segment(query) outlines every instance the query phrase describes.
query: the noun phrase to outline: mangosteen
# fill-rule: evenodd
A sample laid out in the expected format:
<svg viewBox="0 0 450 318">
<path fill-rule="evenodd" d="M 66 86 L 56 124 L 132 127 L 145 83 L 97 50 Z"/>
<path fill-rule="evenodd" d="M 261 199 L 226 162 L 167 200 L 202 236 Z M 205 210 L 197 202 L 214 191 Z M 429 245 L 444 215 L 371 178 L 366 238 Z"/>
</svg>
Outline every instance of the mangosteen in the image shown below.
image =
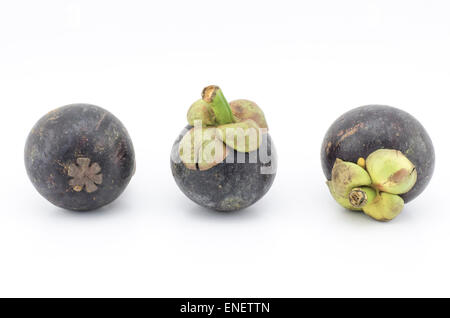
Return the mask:
<svg viewBox="0 0 450 318">
<path fill-rule="evenodd" d="M 322 145 L 321 154 L 322 167 L 328 182 L 329 189 L 334 199 L 345 208 L 352 210 L 361 211 L 378 220 L 385 221 L 391 220 L 401 212 L 405 204 L 417 197 L 427 186 L 433 174 L 435 158 L 434 148 L 431 140 L 421 123 L 408 113 L 394 107 L 377 105 L 369 105 L 354 109 L 344 114 L 333 123 L 326 134 Z"/>
<path fill-rule="evenodd" d="M 52 111 L 39 120 L 33 128 L 28 137 L 25 148 L 25 165 L 29 178 L 39 193 L 49 201 L 58 207 L 78 211 L 86 211 L 96 209 L 113 201 L 125 190 L 135 171 L 135 155 L 132 142 L 127 131 L 121 122 L 109 112 L 97 106 L 85 104 L 72 104 Z"/>
<path fill-rule="evenodd" d="M 219 211 L 236 211 L 247 207 L 253 204 L 265 195 L 273 183 L 276 173 L 276 152 L 271 138 L 268 133 L 268 127 L 263 111 L 252 101 L 241 99 L 228 103 L 221 90 L 218 86 L 207 86 L 202 93 L 202 98 L 194 103 L 190 108 L 187 115 L 188 124 L 176 140 L 173 146 L 171 156 L 171 165 L 172 173 L 177 184 L 184 194 L 199 205 Z"/>
</svg>

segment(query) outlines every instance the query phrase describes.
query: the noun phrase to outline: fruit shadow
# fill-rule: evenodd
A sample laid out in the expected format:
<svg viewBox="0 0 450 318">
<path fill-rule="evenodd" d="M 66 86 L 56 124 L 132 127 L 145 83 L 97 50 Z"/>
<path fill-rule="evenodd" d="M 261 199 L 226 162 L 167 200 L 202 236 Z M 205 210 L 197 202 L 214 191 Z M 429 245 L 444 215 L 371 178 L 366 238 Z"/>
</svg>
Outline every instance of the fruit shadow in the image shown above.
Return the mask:
<svg viewBox="0 0 450 318">
<path fill-rule="evenodd" d="M 57 215 L 65 217 L 65 216 L 69 217 L 86 218 L 97 218 L 104 217 L 109 216 L 107 217 L 115 216 L 119 214 L 124 214 L 131 209 L 128 201 L 124 194 L 122 196 L 111 203 L 107 205 L 97 209 L 89 211 L 82 211 L 68 210 L 61 208 L 55 207 L 55 210 L 59 213 L 56 213 Z"/>
<path fill-rule="evenodd" d="M 368 227 L 380 225 L 381 226 L 386 226 L 389 224 L 394 225 L 398 218 L 407 218 L 409 217 L 401 214 L 392 220 L 388 221 L 380 221 L 372 218 L 361 211 L 354 211 L 348 210 L 344 208 L 339 208 L 337 216 L 341 219 L 354 224 L 358 226 L 366 226 Z"/>
<path fill-rule="evenodd" d="M 361 211 L 354 211 L 343 208 L 339 206 L 339 207 L 336 208 L 337 212 L 339 212 L 336 216 L 343 220 L 345 219 L 346 223 L 347 222 L 349 221 L 360 225 L 362 224 L 366 224 L 370 222 L 379 222 L 372 219 Z"/>
<path fill-rule="evenodd" d="M 198 219 L 204 220 L 208 219 L 209 220 L 244 220 L 242 219 L 248 220 L 257 218 L 261 216 L 261 212 L 257 204 L 251 206 L 241 210 L 227 212 L 206 208 L 193 203 L 185 210 L 192 216 Z"/>
</svg>

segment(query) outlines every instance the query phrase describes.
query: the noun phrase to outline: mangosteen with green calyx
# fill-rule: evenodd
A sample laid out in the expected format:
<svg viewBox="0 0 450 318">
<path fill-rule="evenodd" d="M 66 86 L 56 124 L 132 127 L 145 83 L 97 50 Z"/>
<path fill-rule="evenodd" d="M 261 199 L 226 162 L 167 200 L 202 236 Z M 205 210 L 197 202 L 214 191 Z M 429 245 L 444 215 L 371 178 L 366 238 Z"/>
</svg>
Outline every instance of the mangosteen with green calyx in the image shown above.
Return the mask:
<svg viewBox="0 0 450 318">
<path fill-rule="evenodd" d="M 435 157 L 432 141 L 422 125 L 411 115 L 399 109 L 388 106 L 374 105 L 360 107 L 347 112 L 335 121 L 329 129 L 323 141 L 321 155 L 322 166 L 332 195 L 339 204 L 348 209 L 361 211 L 378 220 L 385 221 L 393 219 L 402 211 L 404 204 L 409 202 L 415 198 L 425 189 L 433 174 Z M 360 170 L 353 169 L 353 174 L 340 168 L 343 163 L 360 166 Z M 344 188 L 347 192 L 336 195 L 335 188 Z M 358 178 L 363 178 L 370 176 L 370 184 L 365 180 L 361 183 Z"/>
<path fill-rule="evenodd" d="M 122 123 L 108 111 L 97 106 L 86 104 L 73 104 L 53 110 L 38 121 L 31 131 L 26 142 L 25 151 L 25 165 L 29 178 L 39 193 L 54 205 L 65 209 L 79 211 L 87 211 L 97 209 L 114 201 L 126 188 L 135 172 L 135 155 L 133 145 L 129 135 Z"/>
<path fill-rule="evenodd" d="M 184 194 L 199 205 L 215 210 L 227 212 L 243 209 L 253 204 L 265 195 L 273 183 L 276 173 L 276 155 L 275 148 L 269 134 L 266 120 L 263 111 L 253 102 L 241 99 L 228 103 L 219 87 L 213 85 L 205 88 L 202 93 L 202 99 L 195 102 L 189 109 L 187 116 L 188 124 L 176 140 L 173 146 L 171 156 L 171 165 L 172 173 L 177 184 Z"/>
</svg>

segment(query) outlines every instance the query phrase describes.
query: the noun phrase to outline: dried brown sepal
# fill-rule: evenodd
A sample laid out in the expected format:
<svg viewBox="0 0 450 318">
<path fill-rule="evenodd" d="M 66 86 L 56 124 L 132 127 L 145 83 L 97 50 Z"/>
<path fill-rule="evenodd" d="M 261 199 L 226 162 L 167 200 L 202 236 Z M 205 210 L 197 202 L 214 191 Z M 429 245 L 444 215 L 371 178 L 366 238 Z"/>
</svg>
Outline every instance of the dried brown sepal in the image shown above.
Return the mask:
<svg viewBox="0 0 450 318">
<path fill-rule="evenodd" d="M 215 97 L 217 92 L 220 88 L 218 86 L 214 85 L 210 85 L 206 87 L 205 87 L 202 92 L 202 98 L 205 102 L 210 103 L 212 102 Z"/>
</svg>

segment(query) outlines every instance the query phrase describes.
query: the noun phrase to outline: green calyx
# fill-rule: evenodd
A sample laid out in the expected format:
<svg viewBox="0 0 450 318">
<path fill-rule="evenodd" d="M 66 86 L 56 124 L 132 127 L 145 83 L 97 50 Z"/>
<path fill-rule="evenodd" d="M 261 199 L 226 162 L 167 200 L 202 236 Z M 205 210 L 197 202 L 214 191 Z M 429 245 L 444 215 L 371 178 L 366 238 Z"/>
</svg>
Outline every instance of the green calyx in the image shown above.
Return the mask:
<svg viewBox="0 0 450 318">
<path fill-rule="evenodd" d="M 221 89 L 217 86 L 212 85 L 206 87 L 202 92 L 202 99 L 198 100 L 192 104 L 188 111 L 187 118 L 189 125 L 204 129 L 202 133 L 192 133 L 191 137 L 196 136 L 208 136 L 211 132 L 205 133 L 204 131 L 213 128 L 215 141 L 215 145 L 219 140 L 226 147 L 231 148 L 239 152 L 251 152 L 259 149 L 262 140 L 261 134 L 266 133 L 268 129 L 264 114 L 260 108 L 254 103 L 250 101 L 241 99 L 228 103 Z M 197 154 L 195 156 L 192 154 L 187 157 L 186 152 L 180 153 L 180 157 L 187 167 L 191 169 L 199 167 L 198 162 L 200 156 L 198 153 L 199 145 L 204 143 L 202 140 L 194 142 L 187 141 L 188 138 L 186 134 L 184 142 L 187 146 L 192 143 L 193 148 L 192 152 Z M 183 141 L 179 144 L 181 149 Z M 194 166 L 191 161 L 195 162 Z M 187 134 L 191 135 L 191 131 Z"/>
<path fill-rule="evenodd" d="M 398 150 L 380 149 L 369 155 L 366 160 L 366 168 L 371 176 L 374 187 L 381 191 L 396 194 L 404 194 L 411 190 L 417 181 L 417 172 L 413 163 Z"/>
<path fill-rule="evenodd" d="M 380 149 L 369 155 L 365 161 L 362 157 L 358 160 L 358 164 L 347 162 L 337 159 L 332 170 L 332 179 L 327 184 L 334 199 L 342 206 L 351 210 L 361 211 L 375 219 L 381 221 L 387 221 L 396 217 L 402 210 L 404 205 L 404 201 L 399 195 L 410 191 L 413 187 L 417 180 L 417 173 L 413 164 L 400 151 L 388 149 Z"/>
</svg>

